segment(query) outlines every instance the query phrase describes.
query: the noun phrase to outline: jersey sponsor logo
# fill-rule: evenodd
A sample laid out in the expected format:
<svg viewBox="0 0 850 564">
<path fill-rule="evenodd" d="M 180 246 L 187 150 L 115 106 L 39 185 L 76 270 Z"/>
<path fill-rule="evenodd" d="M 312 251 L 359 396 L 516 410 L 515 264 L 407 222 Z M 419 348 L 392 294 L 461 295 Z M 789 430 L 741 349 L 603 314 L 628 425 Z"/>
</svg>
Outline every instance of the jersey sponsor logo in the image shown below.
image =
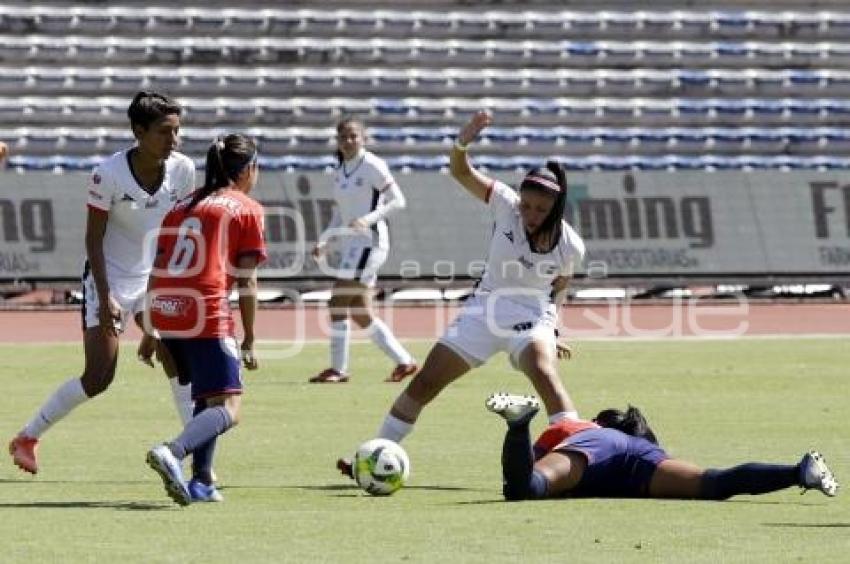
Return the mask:
<svg viewBox="0 0 850 564">
<path fill-rule="evenodd" d="M 528 331 L 534 327 L 534 322 L 522 322 L 516 324 L 511 327 L 516 332 L 521 332 Z"/>
<path fill-rule="evenodd" d="M 527 269 L 530 269 L 534 267 L 534 263 L 530 260 L 523 256 L 522 256 L 518 258 L 518 262 Z"/>
<path fill-rule="evenodd" d="M 104 196 L 98 192 L 97 192 L 93 190 L 89 190 L 88 193 L 91 198 L 97 200 L 103 200 Z"/>
<path fill-rule="evenodd" d="M 148 200 L 145 204 L 145 209 L 150 209 L 158 207 L 158 200 Z"/>
<path fill-rule="evenodd" d="M 358 188 L 359 187 L 363 186 L 364 182 L 364 181 L 362 177 L 359 177 L 355 179 L 355 184 Z"/>
<path fill-rule="evenodd" d="M 98 185 L 101 183 L 102 179 L 100 175 L 98 173 L 94 173 L 92 177 L 92 180 L 93 184 Z"/>
<path fill-rule="evenodd" d="M 126 193 L 124 193 L 123 198 L 122 196 L 121 201 L 128 201 L 133 202 L 135 201 L 133 197 L 130 195 Z"/>
<path fill-rule="evenodd" d="M 503 233 L 508 240 L 512 243 L 514 243 L 514 236 L 512 231 L 506 231 L 508 232 L 503 232 Z"/>
<path fill-rule="evenodd" d="M 159 313 L 164 316 L 171 317 L 175 317 L 183 315 L 188 309 L 189 305 L 189 298 L 178 296 L 158 296 L 152 300 L 151 306 L 151 310 Z"/>
</svg>

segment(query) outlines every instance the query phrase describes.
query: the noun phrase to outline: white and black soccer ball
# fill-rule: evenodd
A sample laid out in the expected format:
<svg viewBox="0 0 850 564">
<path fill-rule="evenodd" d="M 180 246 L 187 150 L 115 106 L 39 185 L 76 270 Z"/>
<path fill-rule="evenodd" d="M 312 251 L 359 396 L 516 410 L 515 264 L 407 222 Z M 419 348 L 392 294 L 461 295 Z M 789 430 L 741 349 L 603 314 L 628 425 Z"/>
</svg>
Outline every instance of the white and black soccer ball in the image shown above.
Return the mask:
<svg viewBox="0 0 850 564">
<path fill-rule="evenodd" d="M 353 468 L 354 479 L 363 490 L 372 495 L 382 496 L 392 494 L 405 484 L 410 474 L 410 463 L 408 455 L 399 444 L 389 440 L 377 438 L 367 441 L 358 448 L 354 457 Z"/>
</svg>

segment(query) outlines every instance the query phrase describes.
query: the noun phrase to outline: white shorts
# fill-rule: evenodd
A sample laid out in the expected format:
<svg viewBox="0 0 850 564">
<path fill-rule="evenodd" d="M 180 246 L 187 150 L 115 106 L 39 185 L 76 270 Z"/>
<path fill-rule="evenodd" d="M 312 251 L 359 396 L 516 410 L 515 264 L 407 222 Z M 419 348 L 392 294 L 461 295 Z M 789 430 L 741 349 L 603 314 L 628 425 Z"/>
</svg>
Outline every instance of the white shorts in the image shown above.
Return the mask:
<svg viewBox="0 0 850 564">
<path fill-rule="evenodd" d="M 147 278 L 122 280 L 116 277 L 110 277 L 108 272 L 110 288 L 110 294 L 117 302 L 121 311 L 121 318 L 115 321 L 115 325 L 119 332 L 123 331 L 132 317 L 143 311 L 145 294 L 147 286 Z M 82 280 L 83 303 L 82 311 L 83 330 L 100 326 L 98 314 L 100 305 L 99 298 L 91 271 L 87 262 L 86 263 Z"/>
<path fill-rule="evenodd" d="M 513 366 L 518 367 L 519 356 L 529 343 L 535 341 L 544 343 L 554 351 L 556 346 L 555 332 L 557 317 L 554 307 L 547 308 L 542 312 L 514 302 L 504 297 L 496 299 L 487 294 L 481 295 L 475 294 L 468 299 L 463 309 L 439 341 L 462 357 L 472 367 L 480 366 L 498 352 L 503 351 L 507 353 Z"/>
<path fill-rule="evenodd" d="M 340 262 L 335 274 L 337 278 L 345 280 L 355 280 L 368 287 L 373 287 L 377 280 L 379 270 L 387 259 L 388 249 L 364 244 L 363 240 L 354 239 L 343 242 L 340 251 Z"/>
</svg>

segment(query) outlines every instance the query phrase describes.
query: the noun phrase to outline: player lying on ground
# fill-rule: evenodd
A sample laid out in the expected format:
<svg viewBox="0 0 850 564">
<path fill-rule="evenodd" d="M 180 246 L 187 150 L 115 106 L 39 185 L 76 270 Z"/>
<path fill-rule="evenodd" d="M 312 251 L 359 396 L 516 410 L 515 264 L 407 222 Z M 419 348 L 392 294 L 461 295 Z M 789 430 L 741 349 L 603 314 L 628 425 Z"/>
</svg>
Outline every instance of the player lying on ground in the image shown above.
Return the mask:
<svg viewBox="0 0 850 564">
<path fill-rule="evenodd" d="M 796 486 L 805 490 L 816 489 L 828 496 L 836 496 L 838 484 L 821 455 L 813 450 L 805 454 L 797 465 L 780 465 L 751 462 L 727 469 L 703 469 L 691 463 L 672 458 L 658 445 L 654 434 L 639 410 L 630 406 L 626 412 L 610 408 L 600 412 L 593 421 L 563 420 L 548 427 L 532 446 L 529 425 L 539 408 L 539 402 L 532 396 L 494 394 L 485 401 L 487 409 L 505 419 L 508 426 L 503 445 L 502 459 L 504 499 L 511 501 L 564 497 L 636 497 L 723 500 L 739 494 L 757 495 Z"/>
</svg>

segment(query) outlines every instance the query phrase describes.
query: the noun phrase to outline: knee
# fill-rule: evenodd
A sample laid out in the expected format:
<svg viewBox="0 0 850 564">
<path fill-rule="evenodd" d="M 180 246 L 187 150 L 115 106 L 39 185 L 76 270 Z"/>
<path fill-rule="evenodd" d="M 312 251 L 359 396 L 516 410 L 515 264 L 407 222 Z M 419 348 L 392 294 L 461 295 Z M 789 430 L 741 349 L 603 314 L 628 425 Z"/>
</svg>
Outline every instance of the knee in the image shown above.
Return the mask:
<svg viewBox="0 0 850 564">
<path fill-rule="evenodd" d="M 114 369 L 106 369 L 102 370 L 88 370 L 81 378 L 81 384 L 86 395 L 90 398 L 96 397 L 108 389 L 114 378 Z"/>
<path fill-rule="evenodd" d="M 360 327 L 364 329 L 368 327 L 372 324 L 372 317 L 367 314 L 359 313 L 357 314 L 352 314 L 352 320 Z"/>
</svg>

